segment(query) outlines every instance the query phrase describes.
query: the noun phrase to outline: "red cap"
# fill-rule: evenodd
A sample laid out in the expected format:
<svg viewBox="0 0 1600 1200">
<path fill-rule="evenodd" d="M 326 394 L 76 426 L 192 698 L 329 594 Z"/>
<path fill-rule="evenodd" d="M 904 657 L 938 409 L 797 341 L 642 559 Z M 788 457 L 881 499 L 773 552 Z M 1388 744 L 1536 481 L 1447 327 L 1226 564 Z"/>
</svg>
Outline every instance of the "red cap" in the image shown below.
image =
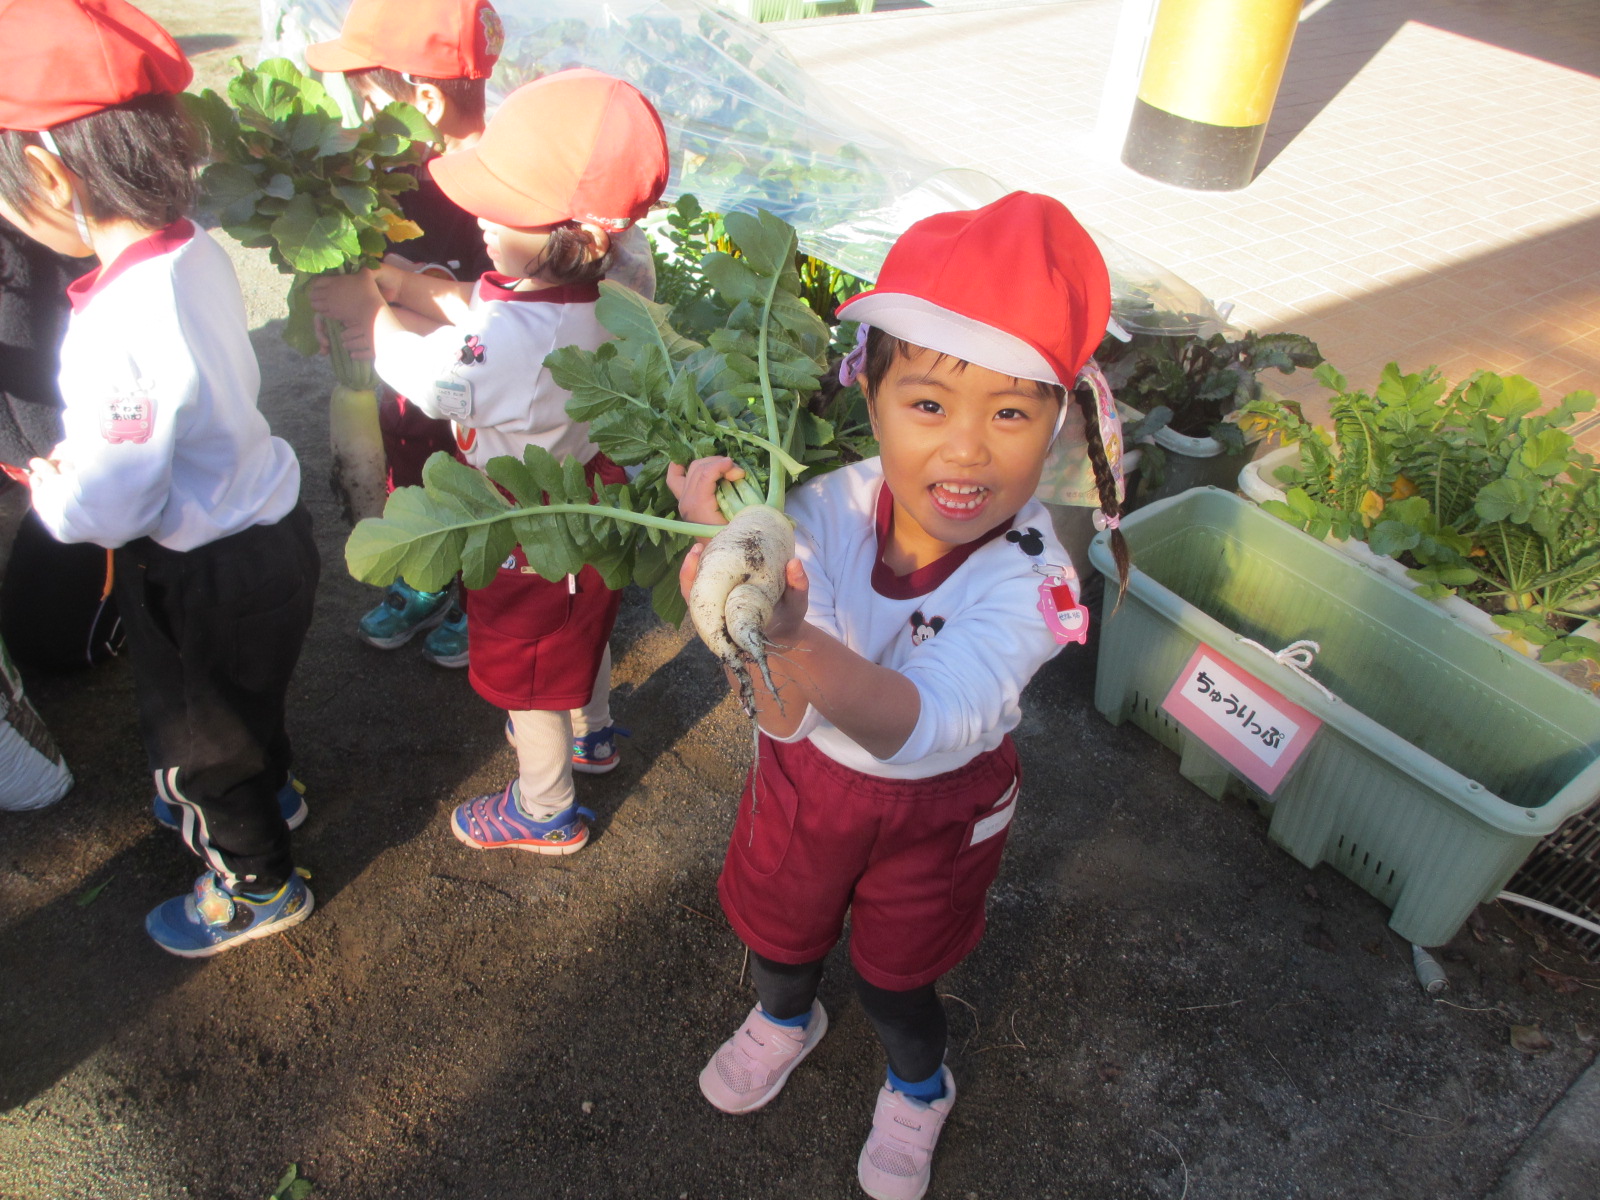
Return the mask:
<svg viewBox="0 0 1600 1200">
<path fill-rule="evenodd" d="M 546 226 L 576 219 L 619 233 L 648 212 L 665 189 L 670 169 L 666 135 L 656 108 L 631 84 L 585 67 L 561 71 L 515 89 L 493 115 L 482 138 L 472 147 L 429 160 L 428 167 L 446 195 L 467 212 L 498 224 L 522 228 Z"/>
<path fill-rule="evenodd" d="M 320 72 L 345 72 L 381 67 L 405 74 L 434 79 L 482 79 L 490 77 L 504 43 L 504 29 L 500 16 L 486 0 L 353 0 L 337 40 L 307 46 L 307 65 Z"/>
<path fill-rule="evenodd" d="M 0 0 L 0 128 L 27 131 L 44 130 L 147 94 L 171 94 L 183 91 L 192 78 L 192 67 L 175 41 L 159 24 L 124 0 Z"/>
<path fill-rule="evenodd" d="M 937 214 L 915 223 L 894 242 L 873 289 L 851 298 L 837 310 L 841 318 L 865 322 L 903 340 L 1015 377 L 1059 384 L 1070 389 L 1105 334 L 1111 310 L 1110 279 L 1102 255 L 1089 234 L 1059 201 L 1044 195 L 1016 191 L 980 209 Z"/>
</svg>

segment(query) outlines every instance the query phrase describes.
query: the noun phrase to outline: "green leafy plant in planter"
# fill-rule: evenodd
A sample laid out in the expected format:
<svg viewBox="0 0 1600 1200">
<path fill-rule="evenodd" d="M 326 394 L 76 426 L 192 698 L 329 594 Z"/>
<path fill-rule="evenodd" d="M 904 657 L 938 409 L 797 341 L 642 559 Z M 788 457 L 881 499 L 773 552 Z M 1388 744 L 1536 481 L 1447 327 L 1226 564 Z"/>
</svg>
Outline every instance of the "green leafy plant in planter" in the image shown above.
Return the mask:
<svg viewBox="0 0 1600 1200">
<path fill-rule="evenodd" d="M 1135 333 L 1127 343 L 1108 334 L 1095 354 L 1119 403 L 1142 414 L 1142 419 L 1128 423 L 1127 441 L 1142 444 L 1140 496 L 1148 500 L 1166 479 L 1167 461 L 1164 448 L 1154 438 L 1164 428 L 1190 438 L 1211 438 L 1221 444 L 1223 456 L 1238 457 L 1246 452 L 1245 436 L 1235 417 L 1241 408 L 1264 394 L 1258 374 L 1271 367 L 1285 374 L 1324 362 L 1316 344 L 1301 334 L 1245 332 L 1241 337 L 1222 332 L 1206 337 Z"/>
<path fill-rule="evenodd" d="M 1542 413 L 1538 390 L 1524 378 L 1479 371 L 1451 388 L 1435 369 L 1407 375 L 1389 363 L 1373 394 L 1351 389 L 1343 375 L 1324 364 L 1317 379 L 1336 393 L 1330 402 L 1332 432 L 1308 423 L 1298 405 L 1266 397 L 1246 405 L 1244 416 L 1300 447 L 1299 464 L 1280 473 L 1286 500 L 1265 502 L 1262 508 L 1316 536 L 1355 539 L 1405 564 L 1420 593 L 1433 599 L 1456 594 L 1482 609 L 1547 662 L 1600 660 L 1600 643 L 1573 631 L 1600 611 L 1600 476 L 1592 457 L 1577 450 L 1568 427 L 1597 404 L 1593 392 L 1575 391 Z"/>
<path fill-rule="evenodd" d="M 360 129 L 345 129 L 338 105 L 326 91 L 285 59 L 270 59 L 251 69 L 236 58 L 237 75 L 228 83 L 226 99 L 212 90 L 184 96 L 188 107 L 207 132 L 213 161 L 200 174 L 205 206 L 214 212 L 225 231 L 247 247 L 266 249 L 275 267 L 291 276 L 284 340 L 303 355 L 318 353 L 318 338 L 306 290 L 311 278 L 323 273 L 350 273 L 379 264 L 390 242 L 420 235 L 421 230 L 401 216 L 396 197 L 417 183 L 405 168 L 421 162 L 436 132 L 409 104 L 391 103 Z M 333 485 L 351 519 L 381 511 L 385 489 L 372 362 L 351 359 L 344 350 L 336 323 L 330 321 L 326 332 L 336 385 L 330 400 L 330 431 L 334 454 Z"/>
</svg>

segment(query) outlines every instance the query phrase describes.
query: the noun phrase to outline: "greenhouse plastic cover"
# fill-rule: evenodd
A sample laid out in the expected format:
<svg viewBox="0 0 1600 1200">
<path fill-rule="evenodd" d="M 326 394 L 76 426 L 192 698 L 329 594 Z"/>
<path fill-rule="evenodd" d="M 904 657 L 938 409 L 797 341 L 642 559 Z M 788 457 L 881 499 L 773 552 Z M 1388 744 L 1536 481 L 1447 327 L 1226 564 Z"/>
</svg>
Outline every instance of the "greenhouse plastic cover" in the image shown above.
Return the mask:
<svg viewBox="0 0 1600 1200">
<path fill-rule="evenodd" d="M 803 250 L 843 270 L 873 281 L 893 241 L 913 222 L 938 212 L 979 207 L 1013 190 L 980 171 L 945 166 L 913 150 L 892 132 L 811 78 L 759 25 L 700 0 L 494 0 L 505 27 L 506 43 L 488 89 L 491 108 L 520 84 L 575 65 L 598 69 L 632 82 L 656 105 L 666 127 L 674 165 L 665 198 L 691 193 L 711 212 L 769 210 L 796 227 Z M 1091 229 L 1111 271 L 1115 319 L 1128 331 L 1208 335 L 1224 327 L 1224 319 L 1196 289 L 1149 260 Z M 349 0 L 263 0 L 262 58 L 284 56 L 303 66 L 306 45 L 337 37 Z"/>
</svg>

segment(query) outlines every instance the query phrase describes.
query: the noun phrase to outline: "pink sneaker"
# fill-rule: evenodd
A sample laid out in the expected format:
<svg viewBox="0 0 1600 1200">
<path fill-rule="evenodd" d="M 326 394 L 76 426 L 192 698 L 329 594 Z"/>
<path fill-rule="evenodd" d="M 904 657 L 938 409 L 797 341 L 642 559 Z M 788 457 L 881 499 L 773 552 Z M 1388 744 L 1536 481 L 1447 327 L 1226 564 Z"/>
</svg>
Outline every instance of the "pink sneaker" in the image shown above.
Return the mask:
<svg viewBox="0 0 1600 1200">
<path fill-rule="evenodd" d="M 803 1030 L 776 1025 L 762 1014 L 759 1005 L 753 1008 L 737 1032 L 721 1046 L 699 1075 L 699 1088 L 710 1103 L 721 1111 L 735 1114 L 753 1111 L 765 1105 L 781 1090 L 792 1071 L 819 1042 L 829 1026 L 826 1013 L 820 1002 L 814 1000 L 809 1022 Z"/>
<path fill-rule="evenodd" d="M 929 1187 L 932 1156 L 944 1123 L 955 1101 L 956 1089 L 948 1067 L 941 1067 L 946 1094 L 931 1103 L 920 1102 L 883 1086 L 878 1094 L 872 1129 L 858 1158 L 858 1183 L 873 1200 L 921 1200 Z"/>
</svg>

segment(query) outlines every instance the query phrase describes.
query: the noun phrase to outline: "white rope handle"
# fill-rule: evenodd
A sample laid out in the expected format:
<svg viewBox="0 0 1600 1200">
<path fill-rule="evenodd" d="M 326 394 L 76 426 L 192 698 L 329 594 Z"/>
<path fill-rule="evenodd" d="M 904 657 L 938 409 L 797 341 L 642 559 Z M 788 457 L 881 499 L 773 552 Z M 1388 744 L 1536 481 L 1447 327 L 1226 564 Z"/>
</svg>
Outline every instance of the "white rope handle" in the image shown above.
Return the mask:
<svg viewBox="0 0 1600 1200">
<path fill-rule="evenodd" d="M 1237 641 L 1261 652 L 1280 664 L 1292 670 L 1318 689 L 1330 702 L 1337 703 L 1339 698 L 1325 686 L 1311 676 L 1308 672 L 1316 654 L 1320 652 L 1320 644 L 1308 639 L 1298 640 L 1276 652 L 1253 640 L 1242 636 L 1236 636 Z"/>
</svg>

